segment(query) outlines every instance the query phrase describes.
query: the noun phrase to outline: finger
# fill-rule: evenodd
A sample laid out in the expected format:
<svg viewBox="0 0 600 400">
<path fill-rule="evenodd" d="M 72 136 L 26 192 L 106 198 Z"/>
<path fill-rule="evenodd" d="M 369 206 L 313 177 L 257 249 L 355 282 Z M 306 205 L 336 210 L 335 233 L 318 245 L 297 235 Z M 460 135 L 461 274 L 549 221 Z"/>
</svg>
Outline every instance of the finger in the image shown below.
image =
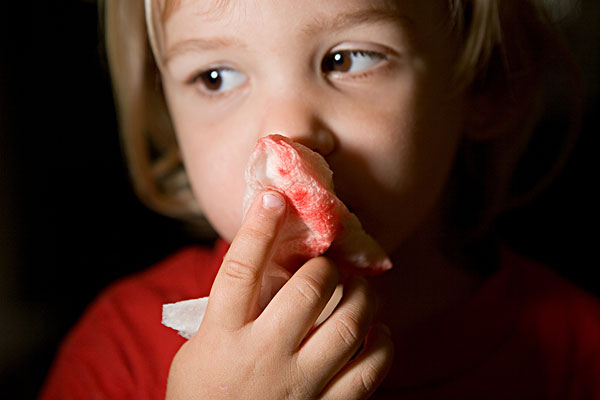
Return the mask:
<svg viewBox="0 0 600 400">
<path fill-rule="evenodd" d="M 297 361 L 298 367 L 305 371 L 321 371 L 320 376 L 315 376 L 314 379 L 325 379 L 323 385 L 336 375 L 357 351 L 363 341 L 372 322 L 375 306 L 374 302 L 364 278 L 353 277 L 344 285 L 344 295 L 341 302 L 330 317 L 318 328 L 309 335 L 297 353 Z M 322 371 L 329 371 L 329 374 L 324 374 Z"/>
<path fill-rule="evenodd" d="M 262 274 L 270 259 L 277 240 L 277 235 L 280 224 L 283 219 L 285 207 L 285 202 L 281 194 L 273 191 L 267 191 L 256 197 L 230 247 L 225 257 L 212 287 L 205 317 L 206 321 L 217 320 L 221 324 L 231 329 L 236 329 L 243 326 L 258 315 L 258 296 L 260 291 Z"/>
<path fill-rule="evenodd" d="M 334 293 L 339 277 L 337 269 L 331 260 L 325 257 L 318 257 L 310 260 L 301 267 L 279 291 L 262 313 L 257 319 L 256 329 L 260 335 L 273 335 L 290 353 L 294 352 L 312 327 Z"/>
<path fill-rule="evenodd" d="M 364 348 L 349 364 L 342 369 L 339 373 L 328 385 L 322 393 L 322 399 L 365 399 L 372 395 L 373 393 L 380 385 L 389 371 L 393 360 L 394 346 L 390 336 L 389 329 L 383 325 L 375 325 L 369 332 L 366 339 Z"/>
</svg>

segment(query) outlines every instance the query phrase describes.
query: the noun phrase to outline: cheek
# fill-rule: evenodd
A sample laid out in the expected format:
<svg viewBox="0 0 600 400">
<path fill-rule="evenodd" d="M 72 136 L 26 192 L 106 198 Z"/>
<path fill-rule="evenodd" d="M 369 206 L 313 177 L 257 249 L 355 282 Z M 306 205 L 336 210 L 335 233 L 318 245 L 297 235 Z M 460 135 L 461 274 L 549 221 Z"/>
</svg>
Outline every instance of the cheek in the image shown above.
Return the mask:
<svg viewBox="0 0 600 400">
<path fill-rule="evenodd" d="M 351 142 L 347 142 L 343 152 L 332 158 L 336 189 L 339 195 L 360 218 L 367 231 L 373 234 L 385 248 L 391 251 L 424 221 L 434 208 L 445 185 L 452 166 L 460 133 L 460 104 L 456 102 L 442 102 L 425 90 L 403 90 L 398 95 L 389 97 L 385 107 L 375 107 L 362 113 L 355 113 Z"/>
<path fill-rule="evenodd" d="M 338 131 L 343 132 L 344 139 L 341 144 L 340 153 L 334 158 L 334 162 L 338 162 L 340 171 L 347 170 L 352 172 L 349 177 L 348 186 L 355 187 L 352 183 L 358 177 L 357 187 L 361 187 L 386 191 L 396 190 L 407 171 L 406 165 L 411 163 L 414 138 L 416 107 L 413 94 L 413 84 L 405 83 L 391 91 L 387 91 L 380 95 L 378 99 L 355 108 L 347 114 L 353 116 L 349 120 L 347 117 L 345 126 L 340 126 Z"/>
<path fill-rule="evenodd" d="M 227 241 L 231 241 L 238 229 L 242 218 L 242 200 L 245 188 L 243 177 L 244 165 L 238 163 L 233 159 L 228 159 L 229 155 L 215 150 L 208 152 L 196 152 L 191 159 L 187 156 L 186 166 L 193 191 L 202 211 L 218 234 Z"/>
<path fill-rule="evenodd" d="M 224 240 L 231 241 L 239 228 L 242 216 L 242 200 L 245 189 L 244 174 L 245 165 L 255 140 L 248 133 L 248 124 L 242 126 L 232 118 L 227 118 L 223 116 L 207 115 L 194 99 L 182 94 L 177 94 L 176 90 L 171 93 L 168 83 L 166 89 L 167 98 L 177 134 L 178 142 L 192 189 L 202 211 L 213 227 Z"/>
<path fill-rule="evenodd" d="M 186 169 L 193 191 L 201 209 L 215 230 L 226 240 L 231 241 L 238 229 L 242 218 L 242 200 L 245 189 L 244 172 L 246 162 L 250 149 L 229 138 L 225 132 L 214 129 L 209 134 L 202 132 L 191 132 L 180 129 L 179 140 Z"/>
</svg>

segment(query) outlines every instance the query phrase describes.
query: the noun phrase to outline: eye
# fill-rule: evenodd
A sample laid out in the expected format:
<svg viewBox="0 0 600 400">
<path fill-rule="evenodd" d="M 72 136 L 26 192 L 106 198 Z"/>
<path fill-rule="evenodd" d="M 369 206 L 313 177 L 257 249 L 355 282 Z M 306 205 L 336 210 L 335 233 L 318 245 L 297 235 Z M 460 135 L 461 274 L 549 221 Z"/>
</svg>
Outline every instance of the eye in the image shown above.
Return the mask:
<svg viewBox="0 0 600 400">
<path fill-rule="evenodd" d="M 214 68 L 202 72 L 192 78 L 191 83 L 195 84 L 199 84 L 203 86 L 202 89 L 209 92 L 226 92 L 242 85 L 246 82 L 246 78 L 245 74 L 230 68 Z"/>
<path fill-rule="evenodd" d="M 321 68 L 323 73 L 337 72 L 346 73 L 353 73 L 360 72 L 375 66 L 381 62 L 387 59 L 386 55 L 377 52 L 358 50 L 341 50 L 339 51 L 331 52 L 322 60 Z"/>
</svg>

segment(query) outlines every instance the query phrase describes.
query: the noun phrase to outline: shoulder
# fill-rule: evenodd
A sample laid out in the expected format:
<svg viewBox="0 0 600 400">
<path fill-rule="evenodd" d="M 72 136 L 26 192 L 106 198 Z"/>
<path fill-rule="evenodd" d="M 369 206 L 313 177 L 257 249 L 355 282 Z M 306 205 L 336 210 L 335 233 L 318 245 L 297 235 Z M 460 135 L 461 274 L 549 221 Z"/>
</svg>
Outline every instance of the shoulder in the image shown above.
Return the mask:
<svg viewBox="0 0 600 400">
<path fill-rule="evenodd" d="M 160 298 L 161 303 L 183 300 L 187 296 L 194 297 L 203 296 L 209 292 L 227 247 L 226 243 L 219 240 L 213 249 L 197 246 L 190 246 L 175 253 L 144 271 L 121 280 L 112 285 L 99 297 L 99 301 L 118 298 L 136 304 L 142 294 L 145 301 L 141 304 L 146 304 L 147 296 Z"/>
<path fill-rule="evenodd" d="M 184 248 L 142 272 L 125 278 L 113 284 L 100 294 L 88 310 L 82 322 L 89 318 L 101 315 L 104 319 L 107 314 L 129 321 L 147 323 L 144 321 L 160 322 L 161 311 L 164 304 L 208 295 L 222 259 L 226 245 L 220 242 L 212 249 L 196 246 Z M 157 327 L 162 328 L 159 323 Z"/>
<path fill-rule="evenodd" d="M 515 305 L 520 311 L 519 329 L 522 337 L 530 341 L 530 345 L 534 348 L 542 359 L 546 374 L 551 382 L 560 390 L 562 398 L 585 398 L 590 395 L 600 396 L 600 382 L 597 378 L 600 374 L 600 303 L 597 297 L 584 291 L 561 276 L 556 272 L 540 264 L 507 251 L 505 259 L 509 264 L 508 268 L 514 285 L 512 285 Z M 576 391 L 583 397 L 578 396 L 573 397 Z"/>
<path fill-rule="evenodd" d="M 97 398 L 157 398 L 163 397 L 170 363 L 172 358 L 184 341 L 177 333 L 161 324 L 162 304 L 208 295 L 226 249 L 226 244 L 219 242 L 213 250 L 199 247 L 188 247 L 174 254 L 145 271 L 118 281 L 102 292 L 88 308 L 80 320 L 63 342 L 46 383 L 42 398 L 46 399 L 63 398 L 77 398 L 76 392 L 87 393 L 85 397 L 94 393 Z"/>
<path fill-rule="evenodd" d="M 514 283 L 513 287 L 522 304 L 527 315 L 537 320 L 546 322 L 555 321 L 565 322 L 570 329 L 589 328 L 585 331 L 600 337 L 600 302 L 596 296 L 583 290 L 564 278 L 555 271 L 539 263 L 518 255 L 510 251 L 506 251 L 504 256 L 505 264 Z"/>
</svg>

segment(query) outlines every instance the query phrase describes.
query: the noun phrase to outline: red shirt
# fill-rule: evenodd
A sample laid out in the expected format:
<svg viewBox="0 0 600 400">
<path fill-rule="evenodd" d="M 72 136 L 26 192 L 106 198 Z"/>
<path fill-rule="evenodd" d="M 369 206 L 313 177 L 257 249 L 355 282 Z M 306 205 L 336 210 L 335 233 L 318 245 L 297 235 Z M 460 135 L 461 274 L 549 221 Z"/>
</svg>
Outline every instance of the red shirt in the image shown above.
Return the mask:
<svg viewBox="0 0 600 400">
<path fill-rule="evenodd" d="M 394 391 L 382 390 L 375 397 L 403 399 L 600 399 L 600 305 L 597 300 L 560 278 L 557 274 L 506 251 L 501 269 L 480 290 L 470 302 L 426 326 L 420 327 L 395 349 L 395 362 L 401 371 L 402 381 L 391 382 Z M 179 252 L 145 272 L 117 283 L 104 292 L 91 306 L 63 343 L 41 394 L 42 399 L 164 399 L 170 361 L 185 340 L 174 331 L 161 325 L 162 304 L 207 296 L 228 245 L 220 241 L 212 252 L 202 248 L 189 248 Z"/>
</svg>

